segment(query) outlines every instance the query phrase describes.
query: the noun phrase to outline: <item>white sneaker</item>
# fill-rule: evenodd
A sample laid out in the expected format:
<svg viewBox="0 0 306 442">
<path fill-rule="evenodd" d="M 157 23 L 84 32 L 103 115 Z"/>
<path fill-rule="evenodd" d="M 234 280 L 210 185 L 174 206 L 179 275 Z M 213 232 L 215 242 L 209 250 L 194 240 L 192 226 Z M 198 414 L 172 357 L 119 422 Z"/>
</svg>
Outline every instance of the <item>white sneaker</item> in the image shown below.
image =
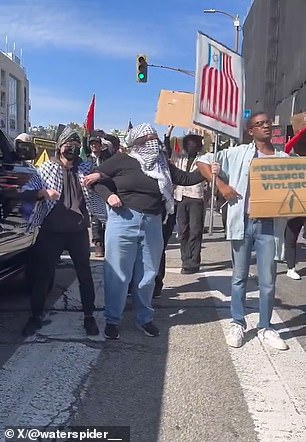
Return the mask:
<svg viewBox="0 0 306 442">
<path fill-rule="evenodd" d="M 290 347 L 287 344 L 274 329 L 270 328 L 265 328 L 258 331 L 258 336 L 260 337 L 262 341 L 270 346 L 275 349 L 282 350 L 286 350 Z"/>
<path fill-rule="evenodd" d="M 230 329 L 226 337 L 226 341 L 228 345 L 232 347 L 237 348 L 241 347 L 243 343 L 244 334 L 244 330 L 242 326 L 236 323 L 232 323 L 230 327 Z"/>
<path fill-rule="evenodd" d="M 295 268 L 291 268 L 293 269 L 288 269 L 287 274 L 288 277 L 295 280 L 300 280 L 301 278 L 301 276 L 296 272 Z"/>
</svg>

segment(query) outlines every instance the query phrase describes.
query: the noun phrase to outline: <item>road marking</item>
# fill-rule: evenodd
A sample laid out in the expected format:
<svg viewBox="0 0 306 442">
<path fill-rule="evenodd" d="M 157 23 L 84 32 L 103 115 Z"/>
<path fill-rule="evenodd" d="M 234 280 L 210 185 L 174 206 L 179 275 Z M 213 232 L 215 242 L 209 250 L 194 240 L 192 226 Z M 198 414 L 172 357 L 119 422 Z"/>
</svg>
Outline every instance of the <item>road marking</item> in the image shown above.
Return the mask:
<svg viewBox="0 0 306 442">
<path fill-rule="evenodd" d="M 27 427 L 52 425 L 56 426 L 67 424 L 71 416 L 75 411 L 86 389 L 86 383 L 92 368 L 96 363 L 101 350 L 85 345 L 85 341 L 89 342 L 83 327 L 83 313 L 78 311 L 51 311 L 46 317 L 46 322 L 51 319 L 50 324 L 46 325 L 35 335 L 26 339 L 24 345 L 20 346 L 12 356 L 4 365 L 0 371 L 0 429 L 13 425 Z M 78 283 L 74 281 L 68 288 L 66 297 L 61 297 L 54 305 L 55 309 L 80 310 Z M 103 306 L 102 268 L 100 264 L 92 267 L 93 276 L 97 292 L 98 306 Z M 102 332 L 104 323 L 103 312 L 96 312 L 97 323 L 100 329 L 100 336 L 89 338 L 93 341 L 105 341 Z"/>
<path fill-rule="evenodd" d="M 67 423 L 78 404 L 78 399 L 84 394 L 85 384 L 92 367 L 97 361 L 100 350 L 88 347 L 84 344 L 52 342 L 41 344 L 31 344 L 20 347 L 1 369 L 0 374 L 0 428 L 3 429 L 12 425 L 30 427 L 51 425 L 56 426 Z"/>
<path fill-rule="evenodd" d="M 229 347 L 229 351 L 239 379 L 250 412 L 254 421 L 255 429 L 261 442 L 306 442 L 306 354 L 297 339 L 293 337 L 287 340 L 290 350 L 282 352 L 271 348 L 261 342 L 255 334 L 255 337 L 246 342 L 241 348 L 236 349 Z M 259 314 L 252 312 L 254 306 L 258 312 L 258 301 L 259 293 L 257 289 L 247 294 L 247 307 L 252 306 L 252 310 L 247 310 L 247 321 L 249 330 L 256 329 Z M 214 290 L 212 294 L 217 300 L 216 307 L 225 336 L 229 327 L 229 320 L 224 318 L 227 312 L 222 308 L 218 308 L 219 302 L 230 301 L 221 291 Z M 231 271 L 204 272 L 209 286 L 216 286 L 216 276 L 230 276 Z M 272 317 L 272 323 L 283 324 L 280 317 L 275 310 Z M 287 331 L 285 325 L 281 331 Z"/>
</svg>

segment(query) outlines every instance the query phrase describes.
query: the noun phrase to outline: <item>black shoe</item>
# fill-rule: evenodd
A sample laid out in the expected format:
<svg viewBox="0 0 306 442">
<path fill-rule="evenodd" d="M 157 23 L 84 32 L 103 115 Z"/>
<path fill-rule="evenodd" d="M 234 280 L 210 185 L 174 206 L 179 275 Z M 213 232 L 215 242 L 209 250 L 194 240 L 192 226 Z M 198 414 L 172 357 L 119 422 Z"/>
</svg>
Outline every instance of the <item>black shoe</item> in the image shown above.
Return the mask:
<svg viewBox="0 0 306 442">
<path fill-rule="evenodd" d="M 181 274 L 191 274 L 198 273 L 199 271 L 199 267 L 191 268 L 184 268 L 184 266 L 181 270 Z"/>
<path fill-rule="evenodd" d="M 143 331 L 146 335 L 152 337 L 156 337 L 160 335 L 159 329 L 155 326 L 153 322 L 150 322 L 143 325 L 138 325 L 138 328 Z"/>
<path fill-rule="evenodd" d="M 119 329 L 118 325 L 114 324 L 106 324 L 105 330 L 104 331 L 104 335 L 106 339 L 116 340 L 120 338 Z"/>
<path fill-rule="evenodd" d="M 162 294 L 162 287 L 155 287 L 153 294 L 153 298 L 156 299 L 161 298 Z"/>
<path fill-rule="evenodd" d="M 40 316 L 33 316 L 28 319 L 28 320 L 22 331 L 22 335 L 26 337 L 34 335 L 37 330 L 41 329 L 42 325 L 42 317 Z"/>
<path fill-rule="evenodd" d="M 99 335 L 99 330 L 94 317 L 92 316 L 86 316 L 84 319 L 84 327 L 88 336 L 94 336 Z"/>
</svg>

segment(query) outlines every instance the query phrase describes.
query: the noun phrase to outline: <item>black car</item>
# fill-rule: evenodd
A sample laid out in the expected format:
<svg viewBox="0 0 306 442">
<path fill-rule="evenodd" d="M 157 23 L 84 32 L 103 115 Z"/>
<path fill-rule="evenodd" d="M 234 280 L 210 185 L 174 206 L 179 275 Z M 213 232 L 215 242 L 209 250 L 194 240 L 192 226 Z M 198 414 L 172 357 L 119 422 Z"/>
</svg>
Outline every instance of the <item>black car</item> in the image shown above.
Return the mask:
<svg viewBox="0 0 306 442">
<path fill-rule="evenodd" d="M 21 213 L 21 203 L 19 197 L 21 188 L 31 177 L 36 171 L 35 167 L 29 164 L 29 160 L 33 160 L 36 154 L 34 146 L 30 143 L 23 143 L 15 147 L 0 129 L 0 281 L 7 277 L 15 274 L 20 271 L 24 267 L 29 249 L 34 244 L 36 236 L 36 232 L 30 233 L 26 231 L 27 224 Z"/>
</svg>

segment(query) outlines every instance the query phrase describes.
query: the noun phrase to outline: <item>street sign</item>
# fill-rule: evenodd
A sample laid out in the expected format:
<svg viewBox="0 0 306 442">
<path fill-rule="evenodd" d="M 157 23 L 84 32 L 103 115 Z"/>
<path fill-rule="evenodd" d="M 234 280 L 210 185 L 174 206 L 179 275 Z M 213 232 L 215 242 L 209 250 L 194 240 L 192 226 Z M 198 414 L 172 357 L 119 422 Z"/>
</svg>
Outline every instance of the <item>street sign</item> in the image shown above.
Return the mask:
<svg viewBox="0 0 306 442">
<path fill-rule="evenodd" d="M 44 149 L 40 156 L 35 164 L 36 167 L 40 167 L 44 162 L 49 161 L 49 157 L 47 152 L 46 149 Z"/>
<path fill-rule="evenodd" d="M 53 155 L 54 155 L 56 144 L 56 142 L 52 140 L 47 139 L 38 137 L 33 137 L 33 142 L 39 151 L 42 151 L 46 149 Z"/>
</svg>

